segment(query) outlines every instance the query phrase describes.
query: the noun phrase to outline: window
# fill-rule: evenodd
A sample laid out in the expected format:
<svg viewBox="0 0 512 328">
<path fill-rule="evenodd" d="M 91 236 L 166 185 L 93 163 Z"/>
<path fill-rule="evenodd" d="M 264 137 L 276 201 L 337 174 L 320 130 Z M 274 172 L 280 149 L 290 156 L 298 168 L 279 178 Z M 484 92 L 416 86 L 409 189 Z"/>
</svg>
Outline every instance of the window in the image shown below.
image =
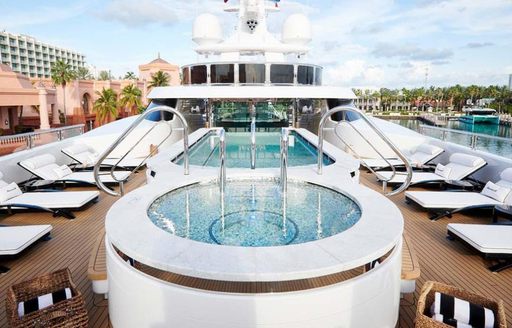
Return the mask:
<svg viewBox="0 0 512 328">
<path fill-rule="evenodd" d="M 265 83 L 265 64 L 239 64 L 239 83 L 257 83 L 261 84 Z"/>
<path fill-rule="evenodd" d="M 195 66 L 191 67 L 191 83 L 194 84 L 203 84 L 207 83 L 207 67 L 204 65 L 198 65 L 200 66 Z"/>
<path fill-rule="evenodd" d="M 217 64 L 215 65 L 211 65 L 211 71 L 210 75 L 211 79 L 211 83 L 234 83 L 234 65 L 232 64 Z"/>
<path fill-rule="evenodd" d="M 297 77 L 297 81 L 299 84 L 303 84 L 312 85 L 314 81 L 314 67 L 310 66 L 304 66 L 300 65 L 302 66 L 298 66 Z"/>
<path fill-rule="evenodd" d="M 280 84 L 293 84 L 294 80 L 294 66 L 292 65 L 274 64 L 275 65 L 271 65 L 271 69 L 270 76 L 271 83 Z"/>
<path fill-rule="evenodd" d="M 315 70 L 315 84 L 317 85 L 321 85 L 322 83 L 322 71 L 323 71 L 321 67 L 317 67 Z"/>
</svg>

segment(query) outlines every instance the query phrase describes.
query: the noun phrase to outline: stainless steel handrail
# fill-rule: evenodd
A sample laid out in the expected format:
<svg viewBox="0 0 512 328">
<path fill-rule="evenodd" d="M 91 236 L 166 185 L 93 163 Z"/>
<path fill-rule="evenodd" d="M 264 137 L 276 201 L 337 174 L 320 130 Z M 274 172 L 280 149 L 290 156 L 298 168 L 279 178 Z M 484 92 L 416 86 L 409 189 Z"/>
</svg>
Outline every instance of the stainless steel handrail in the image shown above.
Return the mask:
<svg viewBox="0 0 512 328">
<path fill-rule="evenodd" d="M 251 120 L 250 130 L 251 134 L 251 147 L 250 156 L 251 164 L 251 168 L 253 171 L 256 167 L 256 118 L 253 116 Z"/>
<path fill-rule="evenodd" d="M 396 169 L 394 165 L 390 162 L 388 160 L 367 138 L 348 121 L 343 121 L 343 123 L 347 123 L 347 125 L 351 127 L 377 154 L 385 161 L 392 170 L 392 174 L 389 178 L 385 178 L 381 177 L 383 181 L 387 182 L 394 178 L 396 174 Z M 352 154 L 356 156 L 356 158 L 364 162 L 364 159 L 360 157 L 356 150 L 350 146 L 347 142 L 344 141 L 342 136 L 340 136 L 336 128 L 333 128 L 333 131 L 340 141 L 348 147 L 352 152 Z M 372 167 L 368 165 L 367 169 L 373 174 L 380 177 L 376 171 Z M 341 125 L 342 122 L 338 122 L 337 126 Z M 383 186 L 385 192 L 385 185 L 384 187 Z"/>
<path fill-rule="evenodd" d="M 223 128 L 221 128 L 217 130 L 217 134 L 219 137 L 220 168 L 219 175 L 219 186 L 221 195 L 225 194 L 226 178 L 226 164 L 225 166 L 226 152 L 225 131 Z"/>
<path fill-rule="evenodd" d="M 328 119 L 329 118 L 336 113 L 344 111 L 353 112 L 359 115 L 364 122 L 368 124 L 373 131 L 397 154 L 399 158 L 404 164 L 406 168 L 407 174 L 405 181 L 400 187 L 386 194 L 386 196 L 391 196 L 400 193 L 408 188 L 412 179 L 412 167 L 408 159 L 402 153 L 399 148 L 395 146 L 383 132 L 360 110 L 352 106 L 338 106 L 326 112 L 322 117 L 320 121 L 318 135 L 319 140 L 318 143 L 318 174 L 322 174 L 323 162 L 323 151 L 324 133 L 325 125 Z M 378 176 L 379 178 L 383 177 Z"/>
<path fill-rule="evenodd" d="M 280 159 L 281 157 L 280 184 L 281 190 L 283 194 L 283 197 L 286 197 L 287 189 L 287 173 L 288 157 L 289 135 L 289 128 L 282 128 L 280 142 Z"/>
<path fill-rule="evenodd" d="M 189 175 L 188 138 L 188 125 L 182 114 L 177 110 L 168 106 L 158 106 L 147 110 L 143 113 L 133 122 L 131 126 L 120 135 L 117 140 L 108 147 L 100 156 L 94 167 L 94 177 L 98 188 L 110 195 L 115 196 L 121 196 L 124 194 L 123 181 L 115 176 L 115 172 L 111 169 L 110 174 L 115 181 L 119 182 L 120 188 L 120 192 L 117 192 L 105 186 L 105 184 L 101 181 L 100 176 L 105 174 L 100 174 L 100 170 L 102 163 L 126 138 L 132 132 L 151 114 L 157 112 L 169 112 L 176 116 L 180 121 L 183 127 L 183 138 L 184 150 L 183 154 L 184 162 L 184 174 Z M 140 140 L 128 150 L 128 153 L 132 151 L 135 146 L 139 144 Z M 172 133 L 172 128 L 170 134 L 158 146 L 162 144 Z M 130 176 L 135 171 L 136 170 L 130 172 Z M 121 160 L 116 163 L 119 164 Z M 144 136 L 148 134 L 147 132 Z"/>
</svg>

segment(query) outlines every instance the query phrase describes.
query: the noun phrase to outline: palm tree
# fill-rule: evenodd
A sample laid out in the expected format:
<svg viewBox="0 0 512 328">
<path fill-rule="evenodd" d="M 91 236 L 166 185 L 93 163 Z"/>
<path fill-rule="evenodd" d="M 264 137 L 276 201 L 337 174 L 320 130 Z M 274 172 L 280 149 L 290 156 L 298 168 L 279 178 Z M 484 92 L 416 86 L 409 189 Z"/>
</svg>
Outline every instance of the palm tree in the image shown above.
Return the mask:
<svg viewBox="0 0 512 328">
<path fill-rule="evenodd" d="M 164 86 L 168 86 L 170 81 L 170 75 L 162 71 L 157 71 L 157 72 L 151 75 L 151 80 L 148 85 L 149 88 L 159 87 Z"/>
<path fill-rule="evenodd" d="M 103 70 L 102 72 L 101 70 L 98 76 L 98 80 L 104 81 L 112 79 L 111 78 L 110 72 Z"/>
<path fill-rule="evenodd" d="M 75 78 L 75 73 L 70 64 L 61 60 L 57 60 L 53 65 L 51 69 L 51 73 L 52 79 L 55 84 L 61 85 L 63 92 L 64 119 L 65 126 L 67 122 L 66 107 L 66 99 L 65 88 L 67 83 L 71 81 Z"/>
<path fill-rule="evenodd" d="M 93 77 L 92 76 L 88 68 L 84 67 L 78 67 L 75 71 L 75 75 L 76 79 L 81 80 L 89 80 Z"/>
<path fill-rule="evenodd" d="M 117 95 L 115 91 L 110 88 L 107 89 L 103 88 L 101 92 L 95 91 L 98 98 L 94 103 L 93 107 L 96 112 L 97 121 L 99 125 L 109 121 L 116 118 L 118 114 L 117 103 Z"/>
<path fill-rule="evenodd" d="M 134 72 L 130 72 L 132 71 L 125 73 L 124 79 L 129 80 L 136 80 L 138 79 Z"/>
<path fill-rule="evenodd" d="M 122 89 L 121 94 L 120 105 L 124 107 L 130 114 L 135 115 L 137 112 L 139 107 L 143 106 L 142 105 L 141 96 L 142 98 L 142 92 L 136 85 L 130 84 Z"/>
</svg>

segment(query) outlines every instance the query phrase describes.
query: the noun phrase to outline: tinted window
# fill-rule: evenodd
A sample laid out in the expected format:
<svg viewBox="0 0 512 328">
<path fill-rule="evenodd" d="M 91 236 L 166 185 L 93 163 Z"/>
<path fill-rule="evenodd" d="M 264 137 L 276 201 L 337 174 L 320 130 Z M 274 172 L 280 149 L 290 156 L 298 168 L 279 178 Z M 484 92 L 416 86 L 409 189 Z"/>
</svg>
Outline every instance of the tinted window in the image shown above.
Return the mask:
<svg viewBox="0 0 512 328">
<path fill-rule="evenodd" d="M 261 83 L 261 84 L 265 83 L 265 64 L 239 64 L 239 82 L 242 83 Z"/>
<path fill-rule="evenodd" d="M 211 74 L 210 72 L 211 83 L 234 83 L 234 65 L 232 64 L 219 64 L 215 65 L 211 65 Z"/>
<path fill-rule="evenodd" d="M 314 67 L 308 66 L 298 66 L 297 79 L 298 83 L 301 84 L 306 84 L 311 85 L 313 84 L 314 76 Z"/>
<path fill-rule="evenodd" d="M 190 68 L 191 74 L 191 83 L 194 84 L 203 84 L 207 83 L 207 67 L 204 65 L 200 65 L 198 66 L 194 66 Z"/>
<path fill-rule="evenodd" d="M 190 69 L 188 67 L 184 67 L 182 73 L 182 84 L 186 85 L 190 84 L 190 77 L 189 79 Z"/>
<path fill-rule="evenodd" d="M 322 83 L 322 68 L 318 67 L 314 70 L 316 71 L 315 76 L 315 84 L 317 85 L 321 85 Z"/>
<path fill-rule="evenodd" d="M 293 84 L 294 78 L 294 69 L 293 65 L 271 65 L 271 70 L 270 77 L 271 83 L 280 83 Z"/>
</svg>

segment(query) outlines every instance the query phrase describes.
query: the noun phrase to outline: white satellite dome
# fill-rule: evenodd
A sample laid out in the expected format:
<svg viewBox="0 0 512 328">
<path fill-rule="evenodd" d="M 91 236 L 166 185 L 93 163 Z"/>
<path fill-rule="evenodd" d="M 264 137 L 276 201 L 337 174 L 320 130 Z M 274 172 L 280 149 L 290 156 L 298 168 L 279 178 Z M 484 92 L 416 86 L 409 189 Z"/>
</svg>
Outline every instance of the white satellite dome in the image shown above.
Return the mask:
<svg viewBox="0 0 512 328">
<path fill-rule="evenodd" d="M 298 45 L 305 45 L 312 41 L 312 29 L 310 21 L 305 15 L 301 14 L 293 14 L 288 17 L 284 23 L 282 33 L 282 40 L 284 43 Z"/>
<path fill-rule="evenodd" d="M 192 40 L 196 43 L 201 46 L 206 45 L 216 44 L 222 41 L 223 37 L 222 30 L 219 19 L 215 15 L 209 14 L 201 14 L 195 19 L 193 27 L 193 33 Z"/>
</svg>

